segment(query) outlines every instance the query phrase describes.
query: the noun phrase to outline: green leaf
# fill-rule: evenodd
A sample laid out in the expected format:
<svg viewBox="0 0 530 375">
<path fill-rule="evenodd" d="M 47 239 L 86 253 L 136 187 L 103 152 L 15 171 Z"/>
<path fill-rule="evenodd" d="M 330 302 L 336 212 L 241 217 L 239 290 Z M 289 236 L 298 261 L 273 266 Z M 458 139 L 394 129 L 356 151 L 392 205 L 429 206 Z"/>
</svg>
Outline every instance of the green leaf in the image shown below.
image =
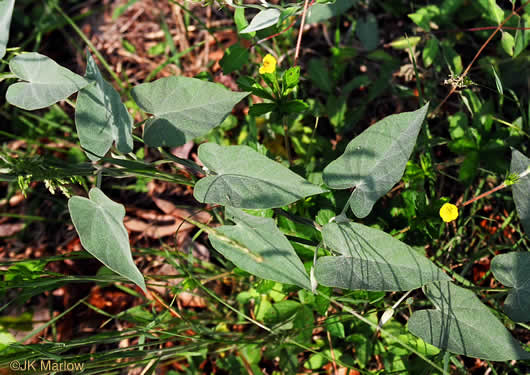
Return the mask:
<svg viewBox="0 0 530 375">
<path fill-rule="evenodd" d="M 9 33 L 11 20 L 14 7 L 14 0 L 5 0 L 0 2 L 0 60 L 4 57 L 6 52 L 6 48 L 9 38 Z"/>
<path fill-rule="evenodd" d="M 399 346 L 398 342 L 400 341 L 406 343 L 419 353 L 428 356 L 432 356 L 436 355 L 440 353 L 440 349 L 432 345 L 427 343 L 420 338 L 413 335 L 409 333 L 405 334 L 398 335 L 398 340 L 394 340 L 390 338 L 385 339 L 389 344 L 390 342 L 395 343 Z M 408 355 L 408 349 L 406 353 Z"/>
<path fill-rule="evenodd" d="M 311 290 L 310 280 L 303 264 L 289 242 L 276 226 L 273 219 L 250 215 L 238 209 L 226 207 L 226 216 L 237 225 L 226 225 L 216 228 L 220 233 L 247 248 L 252 250 L 252 253 L 258 255 L 261 259 L 247 253 L 227 242 L 214 236 L 209 237 L 212 246 L 224 256 L 240 268 L 250 273 L 262 278 L 288 284 L 293 284 Z"/>
<path fill-rule="evenodd" d="M 523 227 L 528 237 L 530 234 L 530 198 L 529 200 L 530 192 L 530 174 L 528 174 L 524 177 L 519 179 L 516 183 L 512 185 L 512 192 L 516 208 Z M 520 174 L 526 171 L 530 166 L 530 159 L 525 156 L 514 148 L 512 151 L 512 157 L 510 169 L 510 173 Z"/>
<path fill-rule="evenodd" d="M 306 111 L 309 107 L 309 105 L 303 101 L 298 99 L 294 100 L 291 100 L 286 102 L 282 104 L 280 108 L 281 108 L 282 112 L 289 114 L 292 113 L 302 113 Z"/>
<path fill-rule="evenodd" d="M 199 146 L 198 155 L 202 163 L 211 171 L 215 173 L 204 178 L 196 183 L 193 196 L 202 203 L 215 203 L 235 207 L 254 209 L 276 208 L 292 203 L 308 196 L 322 193 L 327 191 L 310 183 L 287 168 L 246 146 L 222 146 L 212 143 L 206 143 Z"/>
<path fill-rule="evenodd" d="M 504 17 L 504 13 L 502 8 L 497 5 L 495 0 L 477 0 L 470 3 L 478 8 L 484 18 L 489 21 L 493 23 L 500 24 Z"/>
<path fill-rule="evenodd" d="M 0 327 L 0 352 L 1 352 L 7 349 L 11 344 L 15 344 L 17 341 L 15 337 L 10 333 L 7 331 L 3 331 Z M 6 353 L 4 352 L 4 354 L 8 354 Z"/>
<path fill-rule="evenodd" d="M 67 98 L 76 92 L 88 85 L 88 82 L 82 77 L 59 65 L 54 61 L 46 56 L 32 52 L 19 55 L 12 59 L 9 64 L 11 72 L 19 78 L 29 82 L 20 82 L 13 84 L 8 88 L 6 96 L 7 101 L 11 104 L 26 110 L 34 110 L 47 107 L 59 101 Z"/>
<path fill-rule="evenodd" d="M 337 337 L 343 339 L 345 338 L 345 329 L 340 317 L 341 316 L 335 315 L 337 316 L 332 316 L 325 320 L 325 327 L 326 329 L 332 336 Z"/>
<path fill-rule="evenodd" d="M 137 268 L 132 258 L 128 235 L 123 222 L 125 214 L 125 209 L 123 205 L 113 202 L 98 188 L 92 188 L 89 193 L 89 199 L 83 197 L 75 196 L 69 199 L 68 206 L 72 220 L 84 248 L 111 270 L 135 283 L 145 291 L 146 287 L 143 276 Z"/>
<path fill-rule="evenodd" d="M 284 73 L 283 78 L 285 89 L 293 88 L 297 86 L 299 82 L 300 71 L 300 67 L 299 66 L 295 66 L 290 68 Z"/>
<path fill-rule="evenodd" d="M 286 300 L 275 303 L 265 312 L 263 321 L 267 324 L 274 324 L 278 323 L 283 322 L 297 313 L 299 308 L 301 307 L 301 303 L 291 300 Z"/>
<path fill-rule="evenodd" d="M 338 223 L 333 222 L 324 226 L 322 230 L 323 243 L 330 249 L 342 255 L 340 256 L 327 256 L 318 258 L 315 267 L 315 275 L 319 283 L 323 285 L 353 290 L 394 291 L 402 291 L 414 289 L 433 281 L 449 279 L 443 272 L 424 256 L 420 254 L 404 243 L 394 238 L 385 232 L 352 222 Z"/>
<path fill-rule="evenodd" d="M 369 51 L 374 49 L 378 47 L 379 41 L 379 31 L 376 16 L 370 13 L 367 17 L 359 20 L 357 22 L 356 32 L 358 37 L 363 45 L 363 47 Z"/>
<path fill-rule="evenodd" d="M 239 7 L 235 9 L 234 16 L 234 22 L 235 22 L 238 34 L 240 34 L 241 30 L 245 29 L 248 25 L 248 22 L 245 17 L 245 8 L 241 7 Z M 248 33 L 241 35 L 241 37 L 246 39 L 250 39 L 254 37 L 256 33 L 254 32 L 250 32 L 252 33 Z"/>
<path fill-rule="evenodd" d="M 452 74 L 456 75 L 460 75 L 463 71 L 463 65 L 461 56 L 456 52 L 448 40 L 443 40 L 441 43 L 442 51 L 446 61 L 449 65 L 450 70 Z"/>
<path fill-rule="evenodd" d="M 319 58 L 317 59 L 311 59 L 309 62 L 308 71 L 309 79 L 320 89 L 328 93 L 332 93 L 332 88 L 333 82 L 330 76 L 328 67 L 326 65 L 324 59 Z"/>
<path fill-rule="evenodd" d="M 408 14 L 408 17 L 417 25 L 426 31 L 430 31 L 430 24 L 431 20 L 440 14 L 440 9 L 435 5 L 429 5 L 419 9 L 414 13 Z"/>
<path fill-rule="evenodd" d="M 249 59 L 249 53 L 248 49 L 243 47 L 240 43 L 236 43 L 225 50 L 223 57 L 219 62 L 224 74 L 229 74 L 235 71 L 240 69 Z"/>
<path fill-rule="evenodd" d="M 166 42 L 164 41 L 159 43 L 158 43 L 153 46 L 149 48 L 147 52 L 149 56 L 156 56 L 160 55 L 164 53 L 166 49 Z M 125 44 L 125 42 L 131 46 L 132 48 L 129 49 L 134 49 L 134 46 L 130 43 L 123 39 L 122 44 L 126 45 Z M 132 52 L 130 53 L 134 53 L 136 52 Z"/>
<path fill-rule="evenodd" d="M 357 0 L 335 0 L 335 2 L 326 4 L 319 4 L 317 3 L 312 6 L 308 8 L 306 23 L 309 24 L 315 23 L 319 23 L 335 16 L 343 14 L 352 7 L 359 1 Z"/>
<path fill-rule="evenodd" d="M 339 359 L 342 355 L 342 352 L 338 349 L 333 349 L 333 355 L 330 349 L 326 349 L 319 352 L 312 354 L 304 364 L 304 367 L 311 370 L 317 370 L 329 362 L 328 358 L 335 358 Z"/>
<path fill-rule="evenodd" d="M 514 57 L 515 39 L 509 32 L 503 31 L 501 30 L 502 35 L 501 40 L 501 45 L 503 49 L 508 55 Z"/>
<path fill-rule="evenodd" d="M 277 107 L 278 106 L 274 103 L 256 103 L 258 104 L 253 104 L 249 109 L 249 115 L 254 116 L 260 116 L 264 114 L 268 113 L 276 109 Z"/>
<path fill-rule="evenodd" d="M 371 357 L 373 353 L 373 344 L 369 335 L 369 333 L 355 333 L 348 336 L 346 339 L 347 342 L 352 343 L 355 349 L 355 362 L 363 369 L 369 364 Z"/>
<path fill-rule="evenodd" d="M 234 105 L 247 96 L 248 92 L 232 92 L 217 84 L 187 77 L 167 77 L 148 83 L 141 84 L 133 88 L 132 96 L 141 109 L 155 115 L 146 122 L 143 135 L 145 143 L 153 147 L 166 146 L 175 147 L 184 144 L 193 139 L 204 135 L 220 124 L 231 111 Z"/>
<path fill-rule="evenodd" d="M 502 82 L 496 71 L 495 67 L 492 64 L 491 69 L 492 67 L 492 72 L 494 76 L 495 81 L 497 90 L 499 92 L 500 96 L 502 96 L 504 95 L 503 91 L 503 87 Z"/>
<path fill-rule="evenodd" d="M 84 149 L 89 159 L 98 160 L 106 154 L 115 140 L 119 151 L 126 153 L 132 152 L 133 148 L 132 129 L 133 120 L 121 100 L 119 93 L 107 82 L 103 78 L 92 56 L 87 51 L 87 68 L 85 77 L 91 84 L 80 91 L 77 100 L 75 115 L 75 122 L 81 145 Z"/>
<path fill-rule="evenodd" d="M 342 94 L 338 96 L 334 95 L 329 95 L 327 98 L 326 109 L 328 113 L 328 117 L 331 124 L 335 127 L 339 127 L 344 125 L 345 118 L 347 113 L 347 97 Z"/>
<path fill-rule="evenodd" d="M 449 126 L 449 132 L 451 139 L 456 140 L 465 137 L 468 132 L 468 118 L 464 112 L 458 111 L 454 115 L 448 116 Z"/>
<path fill-rule="evenodd" d="M 480 154 L 475 151 L 470 151 L 466 156 L 463 162 L 460 167 L 459 172 L 459 179 L 464 182 L 468 183 L 478 174 L 478 170 L 480 162 Z"/>
<path fill-rule="evenodd" d="M 422 56 L 424 64 L 426 68 L 432 65 L 437 57 L 439 53 L 439 43 L 437 39 L 432 38 L 427 41 L 422 53 Z"/>
<path fill-rule="evenodd" d="M 517 322 L 526 322 L 530 321 L 530 252 L 512 252 L 505 254 L 501 254 L 494 257 L 491 263 L 491 269 L 496 279 L 500 281 L 505 286 L 513 288 L 509 293 L 504 303 L 504 311 L 511 319 Z"/>
<path fill-rule="evenodd" d="M 241 34 L 245 33 L 249 33 L 254 31 L 258 31 L 269 27 L 276 24 L 280 17 L 281 13 L 278 9 L 272 8 L 270 9 L 262 10 L 257 14 L 256 14 L 247 27 L 240 31 Z"/>
<path fill-rule="evenodd" d="M 515 30 L 515 39 L 514 56 L 512 57 L 517 57 L 520 53 L 524 51 L 530 42 L 530 30 L 526 28 L 530 25 L 530 14 L 525 13 L 520 16 L 518 25 L 521 29 Z"/>
<path fill-rule="evenodd" d="M 395 49 L 402 50 L 407 50 L 415 46 L 421 41 L 421 37 L 402 37 L 390 42 L 390 46 Z"/>
<path fill-rule="evenodd" d="M 488 307 L 482 304 L 473 292 L 457 286 L 449 282 L 435 282 L 424 287 L 424 293 L 435 306 L 437 310 L 423 310 L 414 312 L 408 322 L 408 328 L 410 332 L 427 342 L 441 349 L 467 356 L 496 361 L 502 361 L 524 359 L 530 359 L 530 353 L 525 352 L 500 321 L 490 312 Z"/>
<path fill-rule="evenodd" d="M 422 124 L 427 113 L 428 103 L 418 110 L 389 116 L 369 127 L 349 143 L 343 155 L 328 165 L 324 170 L 323 177 L 326 184 L 333 189 L 347 189 L 356 187 L 350 200 L 350 207 L 356 216 L 362 218 L 369 214 L 375 202 L 386 193 L 400 180 L 413 149 Z"/>
</svg>

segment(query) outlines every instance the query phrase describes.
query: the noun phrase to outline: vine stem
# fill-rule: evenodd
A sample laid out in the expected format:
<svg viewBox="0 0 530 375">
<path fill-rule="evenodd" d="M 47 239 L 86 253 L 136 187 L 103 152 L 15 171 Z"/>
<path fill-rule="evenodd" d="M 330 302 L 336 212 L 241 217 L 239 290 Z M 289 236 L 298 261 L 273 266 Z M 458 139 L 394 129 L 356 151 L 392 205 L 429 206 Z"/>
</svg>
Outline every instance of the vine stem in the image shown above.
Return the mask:
<svg viewBox="0 0 530 375">
<path fill-rule="evenodd" d="M 463 207 L 472 203 L 482 198 L 502 189 L 506 187 L 512 185 L 510 184 L 506 184 L 506 182 L 504 182 L 492 189 L 480 195 L 469 200 L 462 204 L 462 208 Z M 519 174 L 518 173 L 517 180 L 518 180 L 530 174 L 530 167 L 528 167 L 525 171 Z"/>
<path fill-rule="evenodd" d="M 467 76 L 468 72 L 486 47 L 497 33 L 502 30 L 504 26 L 514 15 L 518 15 L 518 12 L 525 8 L 529 3 L 530 5 L 530 0 L 528 0 L 518 8 L 516 10 L 512 10 L 512 13 L 501 22 L 480 48 L 466 68 L 464 72 L 460 75 L 459 80 L 463 80 L 463 78 Z M 432 113 L 433 115 L 437 113 L 449 98 L 457 89 L 457 85 L 453 85 L 450 91 L 440 104 L 436 108 Z"/>
<path fill-rule="evenodd" d="M 310 0 L 304 0 L 304 5 L 301 22 L 299 30 L 299 32 L 296 45 L 295 53 L 293 66 L 296 66 L 299 55 L 303 31 L 305 24 L 306 15 L 308 7 L 309 1 Z"/>
<path fill-rule="evenodd" d="M 165 303 L 160 296 L 158 296 L 151 288 L 144 292 L 145 297 L 155 304 L 158 304 L 167 309 L 173 317 L 180 319 L 183 317 L 170 306 Z"/>
<path fill-rule="evenodd" d="M 284 33 L 293 27 L 300 16 L 299 16 L 293 20 L 287 27 L 280 31 L 272 35 L 266 37 L 256 42 L 253 46 L 258 45 L 266 41 L 271 39 Z M 309 3 L 308 7 L 312 6 L 315 2 L 317 0 L 312 0 L 311 3 Z"/>
<path fill-rule="evenodd" d="M 507 186 L 503 181 L 503 183 L 492 189 L 480 195 L 469 200 L 462 204 L 462 208 L 463 207 L 472 203 L 480 199 L 493 193 L 506 187 Z"/>
<path fill-rule="evenodd" d="M 330 349 L 330 353 L 332 358 L 332 363 L 334 371 L 334 374 L 332 375 L 338 375 L 339 373 L 337 367 L 336 360 L 333 348 L 331 337 L 329 330 L 327 330 L 327 337 Z"/>
</svg>

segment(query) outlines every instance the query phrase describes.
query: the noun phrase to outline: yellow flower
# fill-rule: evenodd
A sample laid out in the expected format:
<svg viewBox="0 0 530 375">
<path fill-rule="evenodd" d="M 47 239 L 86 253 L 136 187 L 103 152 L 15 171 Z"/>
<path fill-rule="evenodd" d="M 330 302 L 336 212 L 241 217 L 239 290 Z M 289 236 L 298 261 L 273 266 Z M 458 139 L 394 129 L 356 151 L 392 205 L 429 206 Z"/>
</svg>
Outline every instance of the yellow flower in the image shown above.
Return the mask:
<svg viewBox="0 0 530 375">
<path fill-rule="evenodd" d="M 261 74 L 270 73 L 274 73 L 276 69 L 277 60 L 270 54 L 267 54 L 263 59 L 263 65 L 260 67 L 259 72 Z"/>
<path fill-rule="evenodd" d="M 454 220 L 458 217 L 458 207 L 450 203 L 445 203 L 440 209 L 439 213 L 444 222 L 450 222 Z"/>
</svg>

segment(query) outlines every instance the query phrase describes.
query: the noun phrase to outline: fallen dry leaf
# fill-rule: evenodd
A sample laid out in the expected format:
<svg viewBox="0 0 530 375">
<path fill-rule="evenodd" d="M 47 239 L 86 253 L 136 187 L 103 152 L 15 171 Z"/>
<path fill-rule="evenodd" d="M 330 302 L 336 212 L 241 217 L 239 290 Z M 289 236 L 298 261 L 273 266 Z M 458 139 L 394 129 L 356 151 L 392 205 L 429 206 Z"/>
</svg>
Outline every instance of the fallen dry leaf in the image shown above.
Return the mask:
<svg viewBox="0 0 530 375">
<path fill-rule="evenodd" d="M 178 298 L 180 302 L 183 307 L 191 307 L 202 308 L 206 307 L 206 301 L 203 297 L 193 294 L 189 292 L 183 292 L 179 293 Z"/>
<path fill-rule="evenodd" d="M 171 202 L 167 200 L 155 197 L 152 197 L 153 202 L 157 205 L 157 207 L 167 215 L 171 215 L 175 217 L 184 219 L 189 217 L 195 221 L 203 223 L 208 223 L 211 219 L 211 215 L 206 211 L 197 209 L 193 210 L 185 208 L 179 208 Z"/>
<path fill-rule="evenodd" d="M 157 215 L 152 221 L 148 222 L 138 219 L 126 217 L 124 221 L 124 224 L 127 229 L 133 232 L 139 232 L 151 238 L 157 239 L 168 236 L 174 235 L 178 232 L 186 232 L 193 228 L 192 224 L 184 223 L 180 226 L 181 222 L 177 221 L 174 217 L 166 215 Z"/>
<path fill-rule="evenodd" d="M 19 232 L 24 228 L 25 224 L 20 222 L 18 223 L 14 223 L 0 224 L 0 237 L 8 237 L 13 235 Z"/>
</svg>

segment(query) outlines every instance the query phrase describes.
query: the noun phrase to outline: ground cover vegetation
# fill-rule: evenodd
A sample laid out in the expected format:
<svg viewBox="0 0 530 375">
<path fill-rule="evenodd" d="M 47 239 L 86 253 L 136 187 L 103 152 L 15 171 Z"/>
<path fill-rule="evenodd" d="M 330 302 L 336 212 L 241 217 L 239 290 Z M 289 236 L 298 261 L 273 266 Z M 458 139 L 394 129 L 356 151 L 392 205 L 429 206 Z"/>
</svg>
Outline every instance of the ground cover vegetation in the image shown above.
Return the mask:
<svg viewBox="0 0 530 375">
<path fill-rule="evenodd" d="M 31 370 L 42 373 L 81 370 L 88 374 L 373 374 L 526 374 L 530 369 L 530 164 L 529 153 L 530 1 L 460 0 L 420 1 L 307 0 L 301 1 L 225 1 L 143 0 L 115 1 L 0 0 L 0 122 L 0 190 L 0 372 Z"/>
</svg>

